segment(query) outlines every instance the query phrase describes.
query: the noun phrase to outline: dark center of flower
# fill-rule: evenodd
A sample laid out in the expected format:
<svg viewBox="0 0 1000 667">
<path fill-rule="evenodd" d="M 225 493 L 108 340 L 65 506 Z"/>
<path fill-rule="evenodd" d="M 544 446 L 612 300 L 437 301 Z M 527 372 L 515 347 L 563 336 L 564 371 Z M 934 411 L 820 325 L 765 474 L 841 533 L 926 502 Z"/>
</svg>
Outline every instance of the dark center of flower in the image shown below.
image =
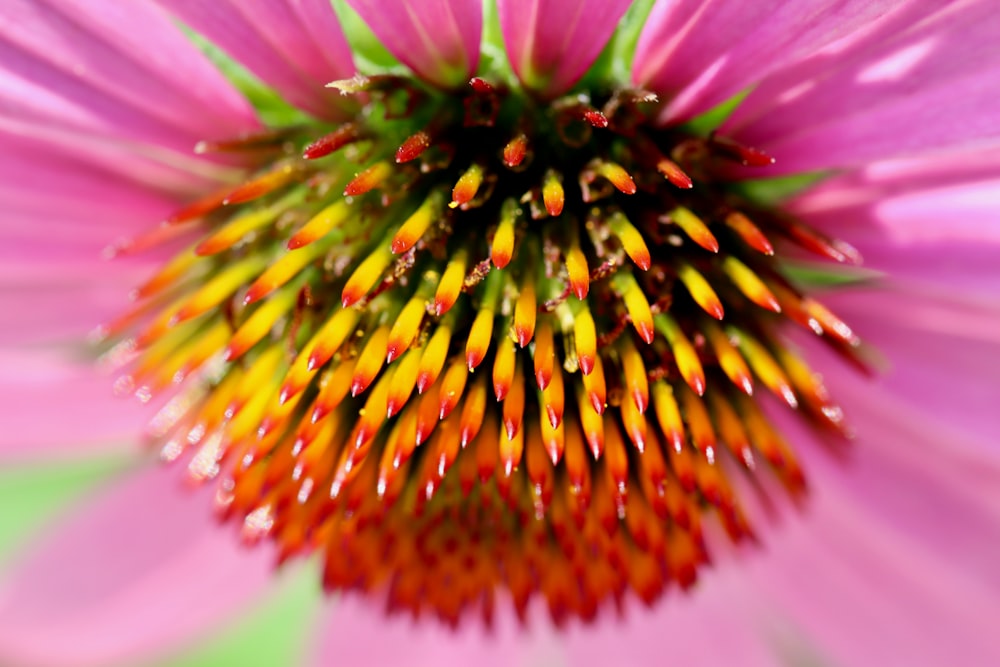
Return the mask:
<svg viewBox="0 0 1000 667">
<path fill-rule="evenodd" d="M 841 415 L 814 373 L 778 335 L 786 320 L 806 328 L 849 357 L 857 342 L 849 327 L 793 285 L 774 253 L 782 242 L 843 262 L 852 251 L 783 214 L 751 202 L 724 179 L 734 168 L 771 164 L 768 155 L 725 139 L 653 125 L 654 98 L 636 90 L 608 90 L 544 103 L 476 78 L 460 95 L 428 91 L 412 81 L 386 75 L 337 83 L 360 100 L 356 120 L 336 128 L 296 127 L 201 146 L 203 150 L 240 152 L 259 164 L 243 185 L 206 197 L 172 216 L 150 239 L 188 234 L 199 239 L 137 290 L 138 305 L 106 333 L 137 332 L 115 350 L 128 366 L 119 386 L 147 396 L 170 389 L 176 395 L 152 422 L 151 435 L 170 461 L 186 454 L 193 479 L 219 478 L 219 511 L 242 522 L 248 541 L 270 536 L 284 558 L 320 550 L 328 589 L 386 594 L 390 609 L 434 614 L 451 623 L 478 609 L 489 618 L 496 597 L 510 598 L 522 615 L 533 595 L 542 596 L 556 622 L 573 615 L 587 619 L 630 592 L 651 603 L 673 582 L 687 589 L 708 557 L 704 530 L 713 523 L 737 541 L 752 535 L 733 486 L 780 484 L 797 497 L 805 483 L 791 449 L 770 424 L 760 396 L 769 392 L 821 429 L 841 430 Z"/>
</svg>

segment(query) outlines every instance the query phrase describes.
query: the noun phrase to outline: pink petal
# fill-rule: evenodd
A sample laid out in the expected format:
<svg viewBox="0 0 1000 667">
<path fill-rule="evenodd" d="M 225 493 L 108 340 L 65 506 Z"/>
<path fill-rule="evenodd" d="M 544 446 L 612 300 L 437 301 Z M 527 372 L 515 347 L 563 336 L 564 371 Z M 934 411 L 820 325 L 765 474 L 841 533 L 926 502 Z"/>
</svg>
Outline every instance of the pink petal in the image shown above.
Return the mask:
<svg viewBox="0 0 1000 667">
<path fill-rule="evenodd" d="M 631 0 L 586 0 L 570 3 L 559 0 L 498 0 L 500 22 L 509 59 L 515 72 L 525 85 L 549 97 L 555 97 L 565 92 L 585 73 L 612 36 L 620 19 L 631 4 Z"/>
<path fill-rule="evenodd" d="M 832 391 L 841 398 L 860 436 L 845 461 L 836 461 L 814 448 L 799 447 L 812 480 L 813 495 L 801 522 L 773 543 L 775 558 L 759 561 L 756 571 L 762 595 L 788 610 L 801 630 L 826 649 L 834 663 L 867 664 L 887 659 L 908 664 L 939 664 L 953 660 L 968 664 L 993 664 L 1000 653 L 1000 646 L 987 626 L 998 612 L 1000 580 L 994 567 L 1000 546 L 1000 469 L 997 459 L 974 455 L 955 444 L 963 437 L 926 417 L 934 414 L 935 400 L 928 394 L 917 412 L 900 410 L 890 391 L 830 367 L 828 379 Z M 794 443 L 810 437 L 802 425 L 783 421 L 783 428 Z"/>
<path fill-rule="evenodd" d="M 0 117 L 18 118 L 40 124 L 71 126 L 108 136 L 121 136 L 189 151 L 198 138 L 253 129 L 257 126 L 251 108 L 159 9 L 148 3 L 75 3 L 21 0 L 10 0 L 0 8 Z"/>
<path fill-rule="evenodd" d="M 965 305 L 960 301 L 937 298 L 924 292 L 898 288 L 890 290 L 871 290 L 832 295 L 824 300 L 854 326 L 860 335 L 889 361 L 879 384 L 881 390 L 890 394 L 923 423 L 938 423 L 957 433 L 966 434 L 950 445 L 955 451 L 976 446 L 982 451 L 991 451 L 1000 461 L 1000 421 L 996 417 L 996 407 L 1000 399 L 1000 387 L 995 380 L 1000 370 L 1000 304 L 990 308 Z"/>
<path fill-rule="evenodd" d="M 624 619 L 604 619 L 593 626 L 572 626 L 564 639 L 567 665 L 641 665 L 663 663 L 701 665 L 740 665 L 767 667 L 778 663 L 769 629 L 778 624 L 778 614 L 761 603 L 746 584 L 745 563 L 726 563 L 704 574 L 696 587 L 688 593 L 673 590 L 651 610 L 632 604 L 628 605 Z"/>
<path fill-rule="evenodd" d="M 80 225 L 79 235 L 103 236 L 107 243 L 110 236 L 130 228 L 134 231 L 151 227 L 184 201 L 184 195 L 202 194 L 219 183 L 183 169 L 143 161 L 142 157 L 116 152 L 107 142 L 90 145 L 92 150 L 102 145 L 104 155 L 112 158 L 104 162 L 99 154 L 89 158 L 66 144 L 0 133 L 5 149 L 0 158 L 0 193 L 7 211 L 16 216 L 35 217 L 37 222 L 28 225 L 0 220 L 0 229 L 24 235 L 45 235 L 45 226 L 56 220 L 71 220 Z"/>
<path fill-rule="evenodd" d="M 68 153 L 63 145 L 6 136 L 5 150 L 0 157 L 0 195 L 6 211 L 0 222 L 0 304 L 9 324 L 0 330 L 0 343 L 37 345 L 55 342 L 79 344 L 90 330 L 129 308 L 128 290 L 150 275 L 165 253 L 176 249 L 176 243 L 132 257 L 105 260 L 101 252 L 116 240 L 149 230 L 182 201 L 157 190 L 174 186 L 204 191 L 210 181 L 166 169 L 156 169 L 119 155 L 119 166 L 133 168 L 133 174 L 115 173 Z M 150 184 L 134 182 L 158 174 L 162 179 Z M 114 153 L 106 148 L 98 153 L 105 157 Z M 178 174 L 173 184 L 168 173 Z"/>
<path fill-rule="evenodd" d="M 350 50 L 334 14 L 330 2 L 323 0 L 272 1 L 266 0 L 157 0 L 159 4 L 176 15 L 182 21 L 217 45 L 258 77 L 278 90 L 291 102 L 300 108 L 319 117 L 336 119 L 342 116 L 340 96 L 324 87 L 329 81 L 351 77 L 355 73 Z"/>
<path fill-rule="evenodd" d="M 19 164 L 25 164 L 28 172 L 17 179 L 35 191 L 47 187 L 50 193 L 59 194 L 59 178 L 64 174 L 93 172 L 108 175 L 133 187 L 166 193 L 176 198 L 190 199 L 226 181 L 231 182 L 239 171 L 202 156 L 193 155 L 189 146 L 181 150 L 167 149 L 121 137 L 99 136 L 87 130 L 5 119 L 0 116 L 0 137 L 7 151 L 0 158 L 0 170 L 17 172 Z"/>
<path fill-rule="evenodd" d="M 0 460 L 7 462 L 18 460 L 72 459 L 105 452 L 135 451 L 134 438 L 155 413 L 153 406 L 141 404 L 131 397 L 114 396 L 111 377 L 97 372 L 87 361 L 70 359 L 53 352 L 0 350 L 0 399 L 5 407 L 4 427 L 0 432 Z"/>
<path fill-rule="evenodd" d="M 658 92 L 667 101 L 662 120 L 673 122 L 682 121 L 716 106 L 759 81 L 783 65 L 793 63 L 877 19 L 898 2 L 869 2 L 865 0 L 811 0 L 792 2 L 773 0 L 746 2 L 739 0 L 681 0 L 655 4 L 638 42 L 633 65 L 633 78 L 640 85 Z"/>
<path fill-rule="evenodd" d="M 507 606 L 499 609 L 493 630 L 488 632 L 476 618 L 467 626 L 454 631 L 431 619 L 415 623 L 409 617 L 387 616 L 381 607 L 356 595 L 344 595 L 330 603 L 320 623 L 319 644 L 310 665 L 363 664 L 375 666 L 404 665 L 411 667 L 437 667 L 445 665 L 473 665 L 487 667 L 512 667 L 552 663 L 559 654 L 559 637 L 543 622 L 528 633 L 519 626 Z"/>
<path fill-rule="evenodd" d="M 839 218 L 838 224 L 850 234 L 879 230 L 895 245 L 955 241 L 1000 241 L 1000 226 L 995 224 L 995 194 L 1000 184 L 1000 147 L 976 152 L 962 151 L 911 158 L 888 160 L 866 165 L 826 180 L 801 195 L 790 205 L 795 212 L 824 224 L 832 223 L 834 217 Z"/>
<path fill-rule="evenodd" d="M 952 3 L 913 3 L 880 22 L 867 34 L 833 56 L 817 56 L 776 75 L 755 88 L 727 122 L 722 130 L 744 142 L 766 149 L 778 161 L 768 173 L 779 174 L 852 165 L 934 149 L 988 146 L 1000 135 L 1000 123 L 991 93 L 1000 59 L 995 37 L 1000 33 L 1000 19 L 990 2 L 969 1 Z"/>
<path fill-rule="evenodd" d="M 435 85 L 446 88 L 456 87 L 465 83 L 476 70 L 479 61 L 482 26 L 482 2 L 478 0 L 347 0 L 349 5 L 356 11 L 390 52 L 421 77 Z"/>
<path fill-rule="evenodd" d="M 789 209 L 831 235 L 844 238 L 859 249 L 867 267 L 887 273 L 897 282 L 905 282 L 909 294 L 930 296 L 939 301 L 996 306 L 1000 301 L 1000 274 L 996 270 L 996 258 L 1000 248 L 1000 227 L 996 223 L 995 193 L 1000 185 L 1000 149 L 971 153 L 967 151 L 879 162 L 829 179 L 789 202 Z"/>
<path fill-rule="evenodd" d="M 74 511 L 49 537 L 33 548 L 6 576 L 0 588 L 0 658 L 5 664 L 62 665 L 136 664 L 212 629 L 221 621 L 243 610 L 271 578 L 270 554 L 265 550 L 242 552 L 232 531 L 222 529 L 210 516 L 210 489 L 186 494 L 175 472 L 154 467 L 135 471 L 114 488 Z"/>
</svg>

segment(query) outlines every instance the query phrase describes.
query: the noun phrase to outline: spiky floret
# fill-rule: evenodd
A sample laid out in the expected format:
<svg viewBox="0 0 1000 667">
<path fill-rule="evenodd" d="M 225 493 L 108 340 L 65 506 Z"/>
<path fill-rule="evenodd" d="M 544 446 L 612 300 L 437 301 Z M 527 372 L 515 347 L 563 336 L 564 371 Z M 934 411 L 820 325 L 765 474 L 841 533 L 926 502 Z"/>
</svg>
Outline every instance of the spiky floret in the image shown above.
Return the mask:
<svg viewBox="0 0 1000 667">
<path fill-rule="evenodd" d="M 382 76 L 332 84 L 362 97 L 359 117 L 318 137 L 314 127 L 293 127 L 235 141 L 202 144 L 201 150 L 240 151 L 261 165 L 242 184 L 197 201 L 162 224 L 194 241 L 137 291 L 137 307 L 103 332 L 123 340 L 111 356 L 126 367 L 119 386 L 139 393 L 176 392 L 149 428 L 167 460 L 186 456 L 193 480 L 218 479 L 218 511 L 242 521 L 247 541 L 271 537 L 283 558 L 323 551 L 327 588 L 386 592 L 390 608 L 432 613 L 453 624 L 475 607 L 490 615 L 496 595 L 509 595 L 519 612 L 539 593 L 558 622 L 572 615 L 588 619 L 629 591 L 650 603 L 672 582 L 688 588 L 709 557 L 702 526 L 718 522 L 735 541 L 752 535 L 733 485 L 734 476 L 783 485 L 795 498 L 805 483 L 791 448 L 772 427 L 761 404 L 766 390 L 822 430 L 842 431 L 842 415 L 812 371 L 778 334 L 786 321 L 803 326 L 851 360 L 858 342 L 850 328 L 788 279 L 774 249 L 785 243 L 840 261 L 855 259 L 852 249 L 740 195 L 723 177 L 739 164 L 764 167 L 771 158 L 724 138 L 653 126 L 653 96 L 634 90 L 600 91 L 544 103 L 476 78 L 464 93 L 444 95 L 398 77 Z"/>
</svg>

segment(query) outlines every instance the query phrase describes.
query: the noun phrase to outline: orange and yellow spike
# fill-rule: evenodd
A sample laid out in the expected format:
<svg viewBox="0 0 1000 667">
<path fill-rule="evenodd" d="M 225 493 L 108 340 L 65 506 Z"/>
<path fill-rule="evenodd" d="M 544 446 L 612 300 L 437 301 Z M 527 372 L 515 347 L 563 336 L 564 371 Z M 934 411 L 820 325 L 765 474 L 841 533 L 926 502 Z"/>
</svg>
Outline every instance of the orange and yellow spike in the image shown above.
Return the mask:
<svg viewBox="0 0 1000 667">
<path fill-rule="evenodd" d="M 325 244 L 316 243 L 306 247 L 287 252 L 274 262 L 250 285 L 244 298 L 244 305 L 249 305 L 256 302 L 270 294 L 277 289 L 299 274 L 308 266 L 319 258 L 326 249 Z"/>
<path fill-rule="evenodd" d="M 452 335 L 452 328 L 451 317 L 440 323 L 423 350 L 418 367 L 417 384 L 417 391 L 421 394 L 435 383 L 445 364 Z"/>
<path fill-rule="evenodd" d="M 266 258 L 259 255 L 254 254 L 232 264 L 223 269 L 210 280 L 185 300 L 179 309 L 169 320 L 169 325 L 172 326 L 203 314 L 214 308 L 231 296 L 266 266 Z"/>
<path fill-rule="evenodd" d="M 459 178 L 453 189 L 452 196 L 452 201 L 447 205 L 452 209 L 467 205 L 474 199 L 482 184 L 485 176 L 485 172 L 481 165 L 473 163 Z"/>
<path fill-rule="evenodd" d="M 636 193 L 637 189 L 634 181 L 629 173 L 620 165 L 614 162 L 598 160 L 594 166 L 594 171 L 612 183 L 616 189 L 627 195 L 632 195 Z"/>
<path fill-rule="evenodd" d="M 298 230 L 290 237 L 286 247 L 291 251 L 311 244 L 324 237 L 332 231 L 340 226 L 351 217 L 353 210 L 349 203 L 344 200 L 340 199 L 322 209 L 314 215 Z"/>
<path fill-rule="evenodd" d="M 200 259 L 193 247 L 180 252 L 155 274 L 132 292 L 129 296 L 137 300 L 145 299 L 157 294 L 174 285 L 183 277 L 191 275 Z M 118 327 L 109 327 L 113 333 Z"/>
<path fill-rule="evenodd" d="M 313 335 L 298 354 L 281 387 L 281 401 L 286 401 L 305 389 L 312 377 L 320 367 L 328 361 L 347 338 L 353 333 L 359 316 L 356 310 L 341 310 L 336 313 Z"/>
<path fill-rule="evenodd" d="M 585 302 L 580 310 L 574 316 L 573 328 L 575 347 L 581 371 L 585 375 L 589 375 L 593 372 L 598 353 L 596 328 L 593 317 Z"/>
<path fill-rule="evenodd" d="M 389 336 L 389 325 L 381 325 L 371 334 L 358 357 L 353 378 L 351 384 L 351 396 L 357 396 L 364 392 L 381 370 L 386 361 Z M 387 410 L 382 408 L 382 418 Z"/>
<path fill-rule="evenodd" d="M 728 213 L 725 219 L 726 225 L 736 232 L 745 243 L 752 248 L 765 255 L 770 256 L 774 254 L 774 249 L 771 243 L 759 228 L 744 214 L 738 211 L 733 211 Z"/>
<path fill-rule="evenodd" d="M 691 342 L 674 319 L 665 313 L 660 313 L 654 317 L 656 329 L 664 336 L 671 347 L 679 371 L 687 384 L 700 396 L 705 393 L 706 384 L 704 370 L 696 350 Z"/>
<path fill-rule="evenodd" d="M 618 348 L 621 361 L 625 384 L 625 388 L 637 407 L 640 413 L 644 413 L 649 403 L 649 388 L 646 367 L 641 355 L 630 339 L 622 336 Z"/>
<path fill-rule="evenodd" d="M 565 195 L 562 183 L 562 176 L 556 171 L 550 168 L 546 173 L 543 181 L 542 190 L 543 202 L 546 210 L 550 216 L 555 217 L 561 215 L 565 204 Z"/>
<path fill-rule="evenodd" d="M 360 127 L 354 123 L 345 123 L 332 132 L 314 141 L 303 150 L 303 158 L 307 160 L 317 159 L 333 153 L 341 148 L 362 138 L 363 133 Z"/>
<path fill-rule="evenodd" d="M 547 387 L 552 377 L 555 364 L 555 355 L 554 338 L 551 320 L 545 317 L 538 325 L 534 354 L 534 373 L 539 388 L 543 390 Z"/>
<path fill-rule="evenodd" d="M 416 349 L 410 349 L 402 355 L 395 367 L 394 376 L 387 398 L 387 418 L 392 417 L 400 412 L 409 399 L 417 382 L 421 357 L 421 351 Z"/>
<path fill-rule="evenodd" d="M 387 240 L 379 243 L 368 255 L 354 271 L 348 279 L 342 291 L 341 299 L 343 307 L 347 308 L 355 304 L 371 290 L 379 281 L 392 260 L 393 256 L 389 241 Z"/>
<path fill-rule="evenodd" d="M 392 165 L 386 161 L 379 161 L 360 172 L 351 180 L 345 188 L 343 194 L 348 197 L 361 195 L 371 191 L 381 186 L 389 177 L 392 173 L 393 169 Z"/>
<path fill-rule="evenodd" d="M 563 458 L 569 483 L 570 492 L 577 496 L 582 495 L 589 486 L 590 463 L 586 454 L 583 440 L 580 433 L 579 426 L 574 420 L 568 420 L 567 425 L 565 450 Z M 601 447 L 603 451 L 603 419 L 597 418 L 602 422 L 601 431 Z M 600 453 L 594 455 L 595 460 L 600 458 Z M 589 498 L 583 498 L 584 503 L 589 502 Z M 594 450 L 592 443 L 590 446 L 592 453 Z"/>
<path fill-rule="evenodd" d="M 669 181 L 678 188 L 689 189 L 693 187 L 693 180 L 674 162 L 666 158 L 660 158 L 656 165 L 657 170 Z"/>
<path fill-rule="evenodd" d="M 740 351 L 749 363 L 754 373 L 769 390 L 782 399 L 793 409 L 798 407 L 798 400 L 787 376 L 764 345 L 744 331 L 731 326 L 727 330 L 729 337 L 737 342 Z"/>
<path fill-rule="evenodd" d="M 469 371 L 460 358 L 455 358 L 450 365 L 441 380 L 439 394 L 439 409 L 438 418 L 443 421 L 458 404 L 464 392 Z"/>
<path fill-rule="evenodd" d="M 504 474 L 503 476 L 509 478 L 513 472 L 519 465 L 524 449 L 524 429 L 519 427 L 511 436 L 508 428 L 508 435 L 501 435 L 499 438 L 499 464 Z M 497 480 L 498 484 L 502 480 Z"/>
<path fill-rule="evenodd" d="M 525 459 L 528 477 L 535 498 L 536 510 L 536 516 L 544 516 L 545 510 L 551 502 L 554 488 L 555 475 L 552 463 L 548 455 L 539 429 L 529 426 L 526 431 L 525 438 Z"/>
<path fill-rule="evenodd" d="M 543 414 L 539 414 L 539 424 L 542 441 L 551 461 L 553 465 L 558 465 L 563 455 L 565 448 L 565 429 L 561 420 L 557 425 L 553 425 L 551 418 Z"/>
<path fill-rule="evenodd" d="M 513 169 L 519 167 L 527 156 L 529 145 L 527 136 L 523 134 L 519 134 L 509 141 L 504 147 L 502 153 L 502 157 L 505 165 L 509 168 Z"/>
<path fill-rule="evenodd" d="M 309 417 L 311 423 L 316 423 L 328 416 L 343 400 L 347 394 L 354 374 L 355 360 L 349 359 L 338 364 L 324 374 L 319 383 L 319 392 L 313 404 L 313 409 Z"/>
<path fill-rule="evenodd" d="M 480 365 L 484 359 L 489 348 L 492 338 L 495 315 L 492 310 L 480 310 L 473 322 L 466 345 L 466 359 L 468 368 L 471 372 Z"/>
<path fill-rule="evenodd" d="M 733 383 L 749 396 L 753 394 L 753 383 L 749 368 L 739 352 L 720 327 L 713 322 L 707 321 L 702 324 L 702 330 L 705 334 L 716 356 L 723 371 Z"/>
<path fill-rule="evenodd" d="M 690 434 L 692 442 L 697 449 L 708 457 L 710 462 L 714 461 L 716 438 L 711 419 L 702 399 L 680 384 L 678 391 L 685 418 Z"/>
<path fill-rule="evenodd" d="M 648 270 L 651 265 L 651 256 L 647 245 L 641 234 L 631 222 L 621 212 L 615 212 L 607 220 L 609 228 L 621 243 L 626 253 L 633 262 L 642 270 Z"/>
<path fill-rule="evenodd" d="M 716 319 L 721 320 L 724 316 L 724 308 L 719 298 L 702 274 L 690 265 L 685 263 L 680 265 L 677 269 L 677 275 L 695 301 L 703 310 Z"/>
<path fill-rule="evenodd" d="M 240 185 L 230 192 L 222 201 L 223 206 L 232 206 L 249 202 L 276 191 L 297 179 L 302 175 L 302 170 L 297 164 L 290 162 L 280 163 L 272 169 Z"/>
<path fill-rule="evenodd" d="M 398 148 L 395 155 L 395 160 L 397 164 L 401 164 L 412 161 L 420 156 L 431 144 L 431 137 L 428 132 L 421 130 L 408 137 Z"/>
<path fill-rule="evenodd" d="M 423 394 L 418 402 L 415 445 L 419 446 L 426 442 L 438 424 L 440 412 L 440 383 L 435 383 Z"/>
<path fill-rule="evenodd" d="M 483 424 L 487 410 L 487 395 L 486 378 L 481 373 L 466 393 L 466 398 L 461 415 L 460 424 L 460 433 L 461 445 L 464 449 L 477 437 Z"/>
<path fill-rule="evenodd" d="M 547 418 L 553 429 L 558 428 L 562 421 L 565 408 L 564 381 L 562 369 L 557 367 L 552 376 L 551 380 L 541 393 L 541 405 Z"/>
<path fill-rule="evenodd" d="M 685 439 L 685 428 L 672 386 L 663 380 L 658 380 L 652 384 L 652 397 L 654 410 L 661 432 L 666 436 L 668 449 L 675 451 L 679 451 L 683 448 Z"/>
<path fill-rule="evenodd" d="M 391 372 L 383 375 L 368 394 L 363 408 L 358 411 L 358 418 L 354 432 L 353 447 L 359 448 L 368 443 L 375 437 L 386 418 L 387 410 L 386 403 L 390 384 L 392 380 Z M 359 372 L 364 373 L 365 358 L 363 352 L 357 363 L 351 389 L 352 396 L 356 396 L 362 392 L 355 391 L 358 382 Z M 377 355 L 372 355 L 374 359 L 379 359 Z"/>
<path fill-rule="evenodd" d="M 472 324 L 466 344 L 465 354 L 469 370 L 472 371 L 482 363 L 490 346 L 492 340 L 495 321 L 495 313 L 503 285 L 503 277 L 500 272 L 496 271 L 487 275 L 483 289 L 478 312 Z"/>
<path fill-rule="evenodd" d="M 360 318 L 360 313 L 352 309 L 340 309 L 329 318 L 302 350 L 296 362 L 297 367 L 301 361 L 306 370 L 312 371 L 324 365 L 343 344 L 354 331 Z"/>
<path fill-rule="evenodd" d="M 439 191 L 435 191 L 427 197 L 414 213 L 410 215 L 393 236 L 390 247 L 392 253 L 397 254 L 407 251 L 414 246 L 436 220 L 440 218 L 443 205 L 443 196 Z"/>
<path fill-rule="evenodd" d="M 208 256 L 220 253 L 231 248 L 251 233 L 272 222 L 284 208 L 291 204 L 287 196 L 284 201 L 272 206 L 244 213 L 233 218 L 218 230 L 197 245 L 195 251 L 198 256 Z"/>
<path fill-rule="evenodd" d="M 520 211 L 515 200 L 509 199 L 503 203 L 499 222 L 491 244 L 491 259 L 497 269 L 502 269 L 508 265 L 514 255 L 515 237 L 515 226 Z"/>
<path fill-rule="evenodd" d="M 755 465 L 754 455 L 748 436 L 739 416 L 734 409 L 722 394 L 718 392 L 710 392 L 708 397 L 713 419 L 712 422 L 716 425 L 720 439 L 729 449 L 737 460 L 741 462 L 747 469 L 753 469 Z"/>
<path fill-rule="evenodd" d="M 589 269 L 586 257 L 583 251 L 580 247 L 579 242 L 575 241 L 570 245 L 565 258 L 568 278 L 571 291 L 578 299 L 585 299 L 589 291 L 590 281 Z"/>
<path fill-rule="evenodd" d="M 390 330 L 388 339 L 386 363 L 391 363 L 409 349 L 415 340 L 419 332 L 421 323 L 425 314 L 427 301 L 424 297 L 416 295 L 404 307 Z"/>
<path fill-rule="evenodd" d="M 632 274 L 627 272 L 617 272 L 612 279 L 612 283 L 615 289 L 622 297 L 630 320 L 636 332 L 645 343 L 652 344 L 655 333 L 652 311 L 644 292 Z"/>
<path fill-rule="evenodd" d="M 612 482 L 613 492 L 618 508 L 618 517 L 623 515 L 622 509 L 627 493 L 627 488 L 629 464 L 627 451 L 617 423 L 609 415 L 605 415 L 605 448 L 603 460 L 605 468 Z"/>
<path fill-rule="evenodd" d="M 513 331 L 519 347 L 523 348 L 527 346 L 534 336 L 537 318 L 537 301 L 533 274 L 529 274 L 522 279 L 520 288 L 515 306 L 514 315 Z"/>
<path fill-rule="evenodd" d="M 684 207 L 678 207 L 670 212 L 669 216 L 672 222 L 681 228 L 690 239 L 700 246 L 712 253 L 717 253 L 720 247 L 718 241 L 703 221 L 691 211 Z"/>
<path fill-rule="evenodd" d="M 438 284 L 434 299 L 433 311 L 435 315 L 440 317 L 449 311 L 457 301 L 464 283 L 467 266 L 467 255 L 465 250 L 458 250 L 449 260 Z"/>
<path fill-rule="evenodd" d="M 641 454 L 646 448 L 647 430 L 647 422 L 645 417 L 638 409 L 634 401 L 622 401 L 620 409 L 622 424 L 629 439 Z"/>
<path fill-rule="evenodd" d="M 287 286 L 264 303 L 250 315 L 231 337 L 225 350 L 224 357 L 226 361 L 233 361 L 239 358 L 271 331 L 279 319 L 289 313 L 295 305 L 301 285 L 294 283 Z"/>
<path fill-rule="evenodd" d="M 605 377 L 601 358 L 599 355 L 594 358 L 594 364 L 592 372 L 588 375 L 583 375 L 583 385 L 592 406 L 597 414 L 603 414 L 605 410 L 607 398 Z"/>
<path fill-rule="evenodd" d="M 748 267 L 735 257 L 729 256 L 722 261 L 722 270 L 745 296 L 759 306 L 776 313 L 781 313 L 781 307 L 775 296 L 758 276 Z"/>
<path fill-rule="evenodd" d="M 525 392 L 523 366 L 521 362 L 516 362 L 514 378 L 503 402 L 502 414 L 504 427 L 507 439 L 513 439 L 520 430 L 523 421 L 525 401 Z"/>
<path fill-rule="evenodd" d="M 513 382 L 516 358 L 516 354 L 513 340 L 508 337 L 503 337 L 498 345 L 495 357 L 492 376 L 494 393 L 498 402 L 504 400 Z"/>
</svg>

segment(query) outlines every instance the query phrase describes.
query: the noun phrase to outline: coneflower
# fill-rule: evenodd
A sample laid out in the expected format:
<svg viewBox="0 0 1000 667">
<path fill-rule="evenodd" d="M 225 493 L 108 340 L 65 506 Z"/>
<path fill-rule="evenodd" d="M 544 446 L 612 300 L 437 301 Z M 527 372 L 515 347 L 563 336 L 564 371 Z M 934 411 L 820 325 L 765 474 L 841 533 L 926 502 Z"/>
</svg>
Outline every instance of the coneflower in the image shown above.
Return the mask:
<svg viewBox="0 0 1000 667">
<path fill-rule="evenodd" d="M 904 105 L 893 86 L 920 70 L 938 23 L 982 46 L 998 31 L 982 2 L 958 3 L 925 19 L 914 3 L 888 7 L 810 5 L 804 17 L 792 2 L 761 9 L 718 3 L 498 0 L 496 11 L 477 0 L 413 2 L 347 1 L 405 68 L 352 62 L 350 49 L 326 2 L 270 3 L 253 8 L 163 0 L 177 18 L 229 52 L 306 113 L 267 126 L 196 118 L 181 132 L 163 129 L 187 113 L 182 100 L 162 111 L 133 91 L 118 96 L 156 121 L 128 125 L 118 146 L 136 154 L 134 179 L 169 191 L 177 205 L 162 220 L 111 245 L 109 266 L 155 257 L 160 267 L 134 285 L 134 304 L 97 331 L 101 367 L 116 371 L 115 390 L 159 404 L 145 433 L 163 459 L 184 466 L 191 481 L 212 484 L 217 514 L 240 525 L 245 542 L 273 542 L 279 561 L 319 553 L 324 588 L 377 600 L 385 609 L 458 625 L 515 611 L 523 623 L 536 600 L 558 626 L 693 587 L 715 555 L 745 541 L 768 543 L 769 507 L 804 499 L 807 477 L 801 457 L 829 467 L 853 432 L 874 439 L 863 415 L 855 426 L 823 379 L 867 375 L 887 341 L 866 350 L 846 312 L 879 290 L 856 250 L 821 213 L 875 200 L 865 167 L 879 160 L 996 137 L 996 120 L 981 112 L 965 126 L 908 131 L 881 123 Z M 72 8 L 45 10 L 27 3 L 15 10 L 38 24 L 114 33 L 114 21 Z M 874 166 L 931 175 L 955 159 L 946 154 L 926 166 L 884 162 Z M 862 121 L 857 111 L 868 98 L 887 101 Z M 96 155 L 87 159 L 117 173 L 123 165 Z M 944 90 L 945 75 L 933 70 L 924 79 Z M 80 161 L 85 141 L 72 140 L 69 157 Z M 828 294 L 838 283 L 850 285 L 849 299 Z M 82 64 L 82 82 L 107 86 Z M 160 10 L 116 10 L 147 20 Z M 43 139 L 67 150 L 57 131 Z M 934 109 L 910 122 L 933 123 Z M 190 155 L 180 145 L 197 138 Z"/>
</svg>

